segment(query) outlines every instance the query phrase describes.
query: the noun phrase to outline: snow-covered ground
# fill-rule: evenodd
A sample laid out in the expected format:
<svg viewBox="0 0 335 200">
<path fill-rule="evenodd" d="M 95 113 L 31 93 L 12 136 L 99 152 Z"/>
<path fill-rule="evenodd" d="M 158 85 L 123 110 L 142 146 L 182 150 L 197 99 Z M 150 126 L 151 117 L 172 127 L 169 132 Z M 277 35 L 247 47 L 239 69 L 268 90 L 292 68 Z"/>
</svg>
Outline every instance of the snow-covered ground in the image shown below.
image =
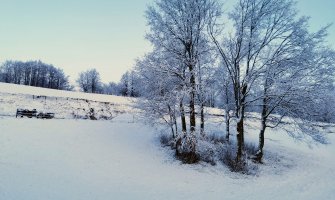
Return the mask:
<svg viewBox="0 0 335 200">
<path fill-rule="evenodd" d="M 130 107 L 135 99 L 116 96 L 96 94 L 92 94 L 77 92 L 64 91 L 34 87 L 19 85 L 0 83 L 0 116 L 15 116 L 17 108 L 26 109 L 36 109 L 40 112 L 54 112 L 56 118 L 62 119 L 85 118 L 89 118 L 90 115 L 94 115 L 98 119 L 110 119 L 115 117 L 122 113 L 133 111 L 135 110 Z"/>
<path fill-rule="evenodd" d="M 185 165 L 173 159 L 173 152 L 166 148 L 161 147 L 158 140 L 157 130 L 134 119 L 132 113 L 120 113 L 112 121 L 106 120 L 93 121 L 89 120 L 60 119 L 46 120 L 21 118 L 17 119 L 12 116 L 0 116 L 0 200 L 78 200 L 137 199 L 259 199 L 279 200 L 286 199 L 335 199 L 335 139 L 334 128 L 324 129 L 331 144 L 325 145 L 299 142 L 294 140 L 279 130 L 269 130 L 266 135 L 266 156 L 265 163 L 259 167 L 259 172 L 256 176 L 244 175 L 230 172 L 227 168 L 220 164 L 213 166 L 202 163 L 195 165 Z M 258 132 L 254 128 L 258 122 L 249 121 L 248 132 L 246 136 L 246 141 L 256 141 Z M 28 93 L 22 94 L 17 90 L 5 91 L 1 89 L 0 98 L 11 93 L 13 104 L 17 103 L 15 97 L 20 99 L 22 95 L 33 95 Z M 10 105 L 0 102 L 0 110 Z M 218 126 L 213 123 L 209 128 L 214 129 Z M 118 104 L 124 104 L 122 100 Z M 63 98 L 68 98 L 66 94 Z"/>
<path fill-rule="evenodd" d="M 9 84 L 5 83 L 0 83 L 0 93 L 6 93 L 23 94 L 39 96 L 57 97 L 88 100 L 102 102 L 107 102 L 119 104 L 129 104 L 132 102 L 132 98 L 128 98 L 116 96 L 97 94 L 93 94 L 78 92 L 66 91 L 51 89 L 42 88 L 38 87 L 34 87 L 22 85 Z"/>
</svg>

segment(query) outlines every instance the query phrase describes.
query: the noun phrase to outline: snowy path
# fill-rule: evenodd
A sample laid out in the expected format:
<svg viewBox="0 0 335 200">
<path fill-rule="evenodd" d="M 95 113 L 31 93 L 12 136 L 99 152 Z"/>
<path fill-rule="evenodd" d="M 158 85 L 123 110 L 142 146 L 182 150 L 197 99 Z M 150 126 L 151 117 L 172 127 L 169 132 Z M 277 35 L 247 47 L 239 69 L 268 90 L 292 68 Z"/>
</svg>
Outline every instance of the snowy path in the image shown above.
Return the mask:
<svg viewBox="0 0 335 200">
<path fill-rule="evenodd" d="M 313 151 L 302 145 L 295 145 L 291 140 L 284 144 L 277 141 L 272 143 L 279 151 L 283 145 L 294 145 L 286 152 L 278 152 L 285 156 L 293 158 L 292 162 L 296 162 L 293 167 L 279 174 L 273 173 L 272 167 L 264 166 L 259 177 L 237 175 L 220 166 L 215 167 L 198 165 L 193 166 L 183 165 L 171 158 L 170 152 L 159 147 L 155 140 L 154 129 L 138 123 L 127 123 L 129 117 L 125 116 L 114 121 L 54 120 L 0 118 L 0 200 L 94 200 L 125 199 L 267 199 L 335 199 L 335 150 L 334 145 L 315 147 Z M 274 135 L 273 140 L 279 140 L 284 137 Z"/>
</svg>

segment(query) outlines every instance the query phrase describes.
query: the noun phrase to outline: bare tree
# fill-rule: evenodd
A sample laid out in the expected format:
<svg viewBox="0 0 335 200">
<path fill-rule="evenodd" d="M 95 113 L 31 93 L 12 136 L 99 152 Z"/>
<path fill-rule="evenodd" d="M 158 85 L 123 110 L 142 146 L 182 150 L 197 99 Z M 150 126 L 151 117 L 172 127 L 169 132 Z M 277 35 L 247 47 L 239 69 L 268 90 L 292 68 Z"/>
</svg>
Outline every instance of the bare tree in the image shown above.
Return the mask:
<svg viewBox="0 0 335 200">
<path fill-rule="evenodd" d="M 237 161 L 239 161 L 242 155 L 244 147 L 244 126 L 245 112 L 247 105 L 247 99 L 254 82 L 258 76 L 265 63 L 262 59 L 263 53 L 272 43 L 272 42 L 281 37 L 282 32 L 285 31 L 284 23 L 289 23 L 287 15 L 292 15 L 292 13 L 285 14 L 285 7 L 290 6 L 291 2 L 284 0 L 275 1 L 273 0 L 239 0 L 239 1 L 229 16 L 234 25 L 234 32 L 224 39 L 224 40 L 221 44 L 217 39 L 218 35 L 214 27 L 216 21 L 210 22 L 209 31 L 216 46 L 221 56 L 224 65 L 227 69 L 234 89 L 235 103 L 237 122 L 237 142 L 238 146 L 237 157 Z"/>
<path fill-rule="evenodd" d="M 226 67 L 225 67 L 223 63 L 220 63 L 220 65 L 216 72 L 215 78 L 216 90 L 219 94 L 218 96 L 219 96 L 221 102 L 222 103 L 218 105 L 224 110 L 224 120 L 226 128 L 226 133 L 225 135 L 226 141 L 230 141 L 230 123 L 233 113 L 235 107 L 234 106 L 234 95 L 232 82 Z"/>
<path fill-rule="evenodd" d="M 190 132 L 184 136 L 185 142 L 181 142 L 181 144 L 186 144 L 185 157 L 187 157 L 187 162 L 194 162 L 198 159 L 195 152 L 196 148 L 196 110 L 195 110 L 197 91 L 197 67 L 202 54 L 208 51 L 206 48 L 207 44 L 206 28 L 208 23 L 212 17 L 220 14 L 216 1 L 210 0 L 192 0 L 188 1 L 176 0 L 161 0 L 156 2 L 156 5 L 149 7 L 146 14 L 150 28 L 150 33 L 146 36 L 149 40 L 156 48 L 166 52 L 175 59 L 179 61 L 179 65 L 183 65 L 185 76 L 185 82 L 184 86 L 188 91 L 189 106 Z"/>
<path fill-rule="evenodd" d="M 130 71 L 128 71 L 123 74 L 119 83 L 118 84 L 119 93 L 123 96 L 135 97 L 139 97 L 141 94 L 140 87 L 141 89 L 141 77 L 139 77 L 137 73 L 132 70 Z"/>
<path fill-rule="evenodd" d="M 186 124 L 184 106 L 184 97 L 187 92 L 184 88 L 184 83 L 185 79 L 182 65 L 178 65 L 179 62 L 171 57 L 167 54 L 160 51 L 156 50 L 137 62 L 136 69 L 137 72 L 141 78 L 142 82 L 141 92 L 141 96 L 146 99 L 142 101 L 138 101 L 138 106 L 145 111 L 145 116 L 150 119 L 151 123 L 162 120 L 168 124 L 171 129 L 173 137 L 178 140 L 186 134 Z M 181 122 L 182 134 L 178 133 L 177 117 L 180 116 Z M 176 148 L 176 154 L 179 155 L 180 153 L 178 148 Z"/>
<path fill-rule="evenodd" d="M 72 86 L 69 83 L 68 78 L 65 74 L 62 69 L 54 67 L 53 65 L 47 64 L 40 61 L 29 61 L 25 62 L 19 61 L 5 61 L 0 67 L 0 81 L 9 83 L 29 85 L 30 86 L 49 88 L 55 89 L 66 90 L 71 90 Z"/>
<path fill-rule="evenodd" d="M 100 75 L 97 71 L 96 69 L 91 69 L 80 73 L 79 76 L 78 80 L 77 78 L 77 83 L 78 83 L 80 88 L 83 92 L 90 93 L 100 93 L 102 88 L 100 77 Z"/>
<path fill-rule="evenodd" d="M 261 80 L 262 82 L 261 92 L 259 97 L 261 100 L 261 128 L 259 136 L 259 149 L 254 159 L 261 162 L 263 156 L 264 136 L 266 128 L 274 128 L 284 122 L 283 118 L 287 116 L 291 118 L 291 123 L 296 126 L 305 134 L 320 142 L 325 142 L 324 138 L 314 126 L 322 126 L 316 122 L 321 120 L 320 116 L 324 115 L 323 110 L 319 108 L 326 102 L 324 99 L 326 89 L 333 83 L 335 74 L 335 52 L 324 47 L 321 47 L 319 42 L 323 40 L 325 29 L 316 34 L 309 34 L 302 36 L 297 36 L 292 39 L 299 39 L 299 46 L 295 45 L 290 54 L 284 57 L 276 57 L 265 69 Z M 290 134 L 294 136 L 300 131 L 295 130 L 295 134 Z M 285 50 L 293 46 L 291 43 Z"/>
<path fill-rule="evenodd" d="M 302 55 L 307 56 L 313 56 L 313 53 L 307 55 L 307 49 L 321 38 L 324 30 L 311 37 L 307 33 L 307 17 L 297 18 L 297 12 L 294 6 L 294 2 L 290 0 L 239 0 L 234 9 L 229 16 L 233 23 L 234 28 L 232 33 L 225 36 L 222 42 L 218 41 L 218 37 L 222 32 L 215 29 L 216 21 L 212 21 L 209 25 L 209 31 L 213 41 L 216 46 L 229 75 L 234 89 L 235 104 L 237 121 L 237 142 L 238 146 L 237 157 L 237 161 L 241 160 L 243 154 L 244 144 L 244 121 L 246 108 L 252 106 L 261 99 L 263 104 L 262 113 L 262 128 L 260 136 L 263 141 L 265 123 L 264 116 L 268 116 L 274 109 L 268 109 L 263 106 L 270 104 L 275 107 L 285 101 L 284 95 L 278 95 L 281 97 L 269 98 L 269 86 L 273 84 L 273 78 L 275 77 L 276 81 L 283 82 L 287 75 L 282 66 L 294 68 L 295 72 L 290 71 L 292 82 L 286 85 L 288 89 L 283 91 L 285 95 L 289 91 L 301 91 L 301 88 L 292 87 L 294 80 L 298 81 L 297 72 L 307 75 L 311 71 L 312 67 L 306 69 L 306 64 L 301 63 Z M 263 89 L 262 98 L 254 94 L 257 89 L 256 82 L 260 83 Z M 311 84 L 300 81 L 298 85 L 306 87 Z M 262 142 L 260 142 L 260 153 L 263 147 Z M 259 82 L 262 76 L 264 81 Z M 301 54 L 297 62 L 298 54 Z"/>
</svg>

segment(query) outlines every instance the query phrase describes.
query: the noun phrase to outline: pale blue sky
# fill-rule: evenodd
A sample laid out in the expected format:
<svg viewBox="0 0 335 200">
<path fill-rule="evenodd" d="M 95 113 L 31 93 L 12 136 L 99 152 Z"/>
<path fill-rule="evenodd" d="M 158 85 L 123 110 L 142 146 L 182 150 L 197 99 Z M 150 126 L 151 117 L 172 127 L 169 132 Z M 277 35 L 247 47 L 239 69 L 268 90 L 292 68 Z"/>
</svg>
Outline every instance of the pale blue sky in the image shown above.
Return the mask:
<svg viewBox="0 0 335 200">
<path fill-rule="evenodd" d="M 38 59 L 64 69 L 65 73 L 70 75 L 72 82 L 76 79 L 79 72 L 93 67 L 98 69 L 104 82 L 113 81 L 118 81 L 123 73 L 132 67 L 135 59 L 150 50 L 150 45 L 144 38 L 146 27 L 146 21 L 144 17 L 144 13 L 148 4 L 154 2 L 152 0 L 41 0 L 0 0 L 0 63 L 7 59 L 18 60 L 34 60 Z M 322 26 L 335 21 L 335 0 L 298 0 L 298 7 L 301 15 L 311 16 L 311 30 L 315 31 Z M 329 44 L 335 47 L 335 24 L 330 28 Z M 235 0 L 227 0 L 229 5 Z"/>
</svg>

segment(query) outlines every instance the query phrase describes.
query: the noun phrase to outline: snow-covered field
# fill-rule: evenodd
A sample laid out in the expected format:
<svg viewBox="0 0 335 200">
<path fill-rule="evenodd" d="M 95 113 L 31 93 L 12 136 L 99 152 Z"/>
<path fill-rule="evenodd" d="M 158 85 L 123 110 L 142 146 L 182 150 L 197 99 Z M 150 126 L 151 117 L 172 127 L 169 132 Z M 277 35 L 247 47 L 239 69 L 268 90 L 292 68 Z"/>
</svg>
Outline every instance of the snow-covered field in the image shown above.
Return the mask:
<svg viewBox="0 0 335 200">
<path fill-rule="evenodd" d="M 125 113 L 120 113 L 112 120 L 103 120 L 95 121 L 70 118 L 47 120 L 21 118 L 17 119 L 9 114 L 9 105 L 22 105 L 30 95 L 40 95 L 38 89 L 34 89 L 36 93 L 29 93 L 29 89 L 20 89 L 0 84 L 0 111 L 6 116 L 0 116 L 0 200 L 89 200 L 126 199 L 267 199 L 275 200 L 290 199 L 335 199 L 335 139 L 334 128 L 325 130 L 331 144 L 325 145 L 299 142 L 294 140 L 279 130 L 270 130 L 266 136 L 266 148 L 267 158 L 255 176 L 245 175 L 230 172 L 227 168 L 221 165 L 212 166 L 202 163 L 195 165 L 184 165 L 173 159 L 173 152 L 160 146 L 158 139 L 157 130 L 134 119 L 133 114 L 129 114 L 130 107 L 126 100 L 121 99 L 117 102 L 110 101 L 112 110 L 114 104 L 126 105 Z M 258 132 L 252 128 L 258 124 L 249 120 L 249 130 L 246 137 L 247 141 L 256 141 Z M 61 98 L 78 98 L 75 93 L 63 94 L 59 92 Z M 86 100 L 99 102 L 94 95 L 88 95 Z M 60 103 L 56 111 L 65 110 Z M 8 95 L 13 96 L 11 100 L 12 104 L 8 103 Z M 115 98 L 110 96 L 100 98 Z M 216 129 L 214 123 L 211 128 Z M 25 94 L 22 90 L 27 90 Z"/>
<path fill-rule="evenodd" d="M 107 102 L 119 104 L 130 104 L 131 102 L 131 98 L 127 98 L 123 97 L 107 95 L 95 94 L 94 95 L 86 93 L 79 92 L 65 91 L 35 87 L 20 85 L 10 84 L 4 83 L 0 83 L 0 93 L 7 93 L 22 94 L 40 96 L 56 97 L 63 98 L 82 99 L 101 102 Z"/>
<path fill-rule="evenodd" d="M 90 94 L 78 92 L 63 91 L 57 90 L 34 87 L 19 85 L 0 83 L 0 116 L 15 116 L 16 110 L 17 108 L 28 109 L 36 109 L 40 112 L 54 112 L 57 119 L 89 118 L 89 116 L 93 115 L 98 119 L 111 119 L 119 115 L 119 114 L 132 111 L 131 106 L 134 100 L 130 98 L 116 96 L 95 94 Z"/>
</svg>

